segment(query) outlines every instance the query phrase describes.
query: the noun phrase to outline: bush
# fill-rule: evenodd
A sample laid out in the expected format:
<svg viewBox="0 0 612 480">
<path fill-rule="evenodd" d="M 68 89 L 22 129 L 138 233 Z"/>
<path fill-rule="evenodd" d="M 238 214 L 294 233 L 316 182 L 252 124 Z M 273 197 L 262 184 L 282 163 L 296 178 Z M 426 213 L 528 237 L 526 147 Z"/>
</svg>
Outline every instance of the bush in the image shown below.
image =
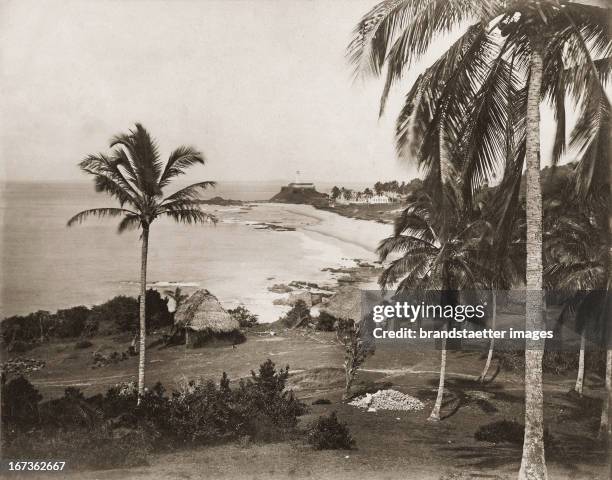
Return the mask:
<svg viewBox="0 0 612 480">
<path fill-rule="evenodd" d="M 319 398 L 321 399 L 317 399 L 312 402 L 312 405 L 328 405 L 332 403 L 329 399 Z"/>
<path fill-rule="evenodd" d="M 146 324 L 148 329 L 156 329 L 165 327 L 173 324 L 173 317 L 168 308 L 168 298 L 162 298 L 161 294 L 156 289 L 149 289 L 146 293 Z"/>
<path fill-rule="evenodd" d="M 322 311 L 319 315 L 316 325 L 316 329 L 320 331 L 334 331 L 334 328 L 336 320 L 335 318 L 326 312 Z"/>
<path fill-rule="evenodd" d="M 249 328 L 257 325 L 258 321 L 258 316 L 252 313 L 243 305 L 240 305 L 234 309 L 229 309 L 228 312 L 231 316 L 239 322 L 241 328 Z"/>
<path fill-rule="evenodd" d="M 232 389 L 227 375 L 223 374 L 220 383 L 191 381 L 168 396 L 160 383 L 146 391 L 139 405 L 136 385 L 132 382 L 119 384 L 109 389 L 104 396 L 99 395 L 86 399 L 79 389 L 67 388 L 63 397 L 39 404 L 41 397 L 25 378 L 20 377 L 2 386 L 2 417 L 4 433 L 4 452 L 23 458 L 61 458 L 83 468 L 113 468 L 143 464 L 146 460 L 146 453 L 153 448 L 173 448 L 179 445 L 210 444 L 243 438 L 256 438 L 267 441 L 285 438 L 296 431 L 297 417 L 305 412 L 305 406 L 285 390 L 289 367 L 277 369 L 269 359 L 248 380 L 239 382 L 238 388 Z"/>
<path fill-rule="evenodd" d="M 336 412 L 332 412 L 329 416 L 325 416 L 319 417 L 317 421 L 308 429 L 307 436 L 307 440 L 316 450 L 339 449 L 345 449 L 349 450 L 353 447 L 355 442 L 350 433 L 346 424 L 338 421 Z"/>
<path fill-rule="evenodd" d="M 93 346 L 93 344 L 91 341 L 87 340 L 81 340 L 75 343 L 75 349 L 83 349 L 88 348 Z"/>
<path fill-rule="evenodd" d="M 235 400 L 251 423 L 248 434 L 267 441 L 282 437 L 297 426 L 297 417 L 305 413 L 306 409 L 305 405 L 294 397 L 293 392 L 284 390 L 289 373 L 289 367 L 281 368 L 277 371 L 273 362 L 269 359 L 260 365 L 258 373 L 251 371 L 251 379 L 241 382 L 237 391 Z"/>
<path fill-rule="evenodd" d="M 306 303 L 302 300 L 297 300 L 289 312 L 282 318 L 282 322 L 286 327 L 293 328 L 306 324 L 310 323 L 311 319 L 310 310 Z"/>
<path fill-rule="evenodd" d="M 23 430 L 29 428 L 39 422 L 38 404 L 42 397 L 40 394 L 26 378 L 20 375 L 7 383 L 2 383 L 1 394 L 1 404 L 3 429 L 10 432 Z"/>
</svg>

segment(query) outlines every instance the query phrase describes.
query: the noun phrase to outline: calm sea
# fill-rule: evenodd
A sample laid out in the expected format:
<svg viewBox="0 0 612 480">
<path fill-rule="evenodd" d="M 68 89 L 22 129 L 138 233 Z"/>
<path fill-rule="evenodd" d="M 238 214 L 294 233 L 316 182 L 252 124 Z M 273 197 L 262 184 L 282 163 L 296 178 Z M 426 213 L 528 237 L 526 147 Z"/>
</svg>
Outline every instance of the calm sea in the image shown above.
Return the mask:
<svg viewBox="0 0 612 480">
<path fill-rule="evenodd" d="M 332 282 L 331 274 L 322 271 L 323 267 L 349 265 L 355 257 L 373 259 L 374 240 L 382 237 L 378 231 L 370 238 L 359 238 L 366 224 L 374 230 L 382 228 L 372 222 L 359 222 L 316 210 L 311 207 L 273 204 L 258 204 L 252 207 L 205 207 L 222 219 L 218 225 L 191 226 L 179 225 L 166 220 L 157 221 L 152 228 L 150 238 L 148 281 L 161 291 L 180 284 L 189 291 L 199 287 L 210 289 L 227 308 L 243 302 L 266 322 L 276 320 L 286 308 L 272 305 L 275 295 L 268 291 L 269 286 L 294 280 Z M 140 263 L 140 244 L 137 232 L 116 233 L 117 220 L 94 220 L 68 229 L 65 222 L 79 210 L 114 205 L 104 195 L 95 193 L 91 184 L 41 183 L 10 183 L 2 187 L 2 289 L 0 318 L 42 309 L 51 311 L 74 305 L 91 305 L 102 302 L 118 294 L 137 295 Z M 207 195 L 244 200 L 267 200 L 280 189 L 280 183 L 222 183 Z M 260 229 L 258 222 L 273 222 L 297 228 L 292 233 Z"/>
</svg>

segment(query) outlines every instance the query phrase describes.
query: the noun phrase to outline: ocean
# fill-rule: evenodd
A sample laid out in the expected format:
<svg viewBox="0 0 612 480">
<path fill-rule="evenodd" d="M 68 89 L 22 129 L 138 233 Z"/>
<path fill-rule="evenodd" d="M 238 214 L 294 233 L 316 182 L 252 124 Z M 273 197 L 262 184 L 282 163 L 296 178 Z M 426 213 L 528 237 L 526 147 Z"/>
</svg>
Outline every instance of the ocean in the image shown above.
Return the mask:
<svg viewBox="0 0 612 480">
<path fill-rule="evenodd" d="M 379 240 L 390 233 L 390 227 L 373 222 L 350 219 L 305 205 L 256 203 L 246 207 L 205 206 L 221 220 L 217 225 L 180 225 L 165 219 L 157 220 L 151 227 L 148 266 L 148 284 L 161 292 L 179 285 L 189 293 L 198 288 L 208 288 L 228 309 L 242 303 L 259 316 L 262 322 L 276 321 L 288 308 L 271 303 L 282 295 L 268 291 L 269 286 L 294 280 L 322 283 L 334 282 L 333 274 L 321 269 L 354 265 L 354 259 L 375 260 L 374 250 Z M 66 221 L 77 212 L 89 208 L 113 206 L 113 201 L 94 191 L 91 183 L 7 183 L 1 189 L 3 219 L 0 318 L 42 310 L 54 311 L 66 307 L 101 303 L 118 294 L 137 296 L 140 264 L 139 232 L 116 233 L 117 219 L 91 220 L 71 228 L 66 228 Z M 278 183 L 222 183 L 202 197 L 220 196 L 240 200 L 265 200 L 276 194 L 282 185 Z M 260 228 L 261 222 L 293 227 L 296 231 L 278 231 Z"/>
</svg>

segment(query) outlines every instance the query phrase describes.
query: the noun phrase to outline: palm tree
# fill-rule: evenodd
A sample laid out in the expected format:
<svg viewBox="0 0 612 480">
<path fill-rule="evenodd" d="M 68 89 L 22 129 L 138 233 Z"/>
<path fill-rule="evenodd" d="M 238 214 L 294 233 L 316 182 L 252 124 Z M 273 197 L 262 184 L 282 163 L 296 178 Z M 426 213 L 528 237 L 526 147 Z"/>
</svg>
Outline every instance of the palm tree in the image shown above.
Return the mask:
<svg viewBox="0 0 612 480">
<path fill-rule="evenodd" d="M 483 211 L 482 241 L 480 261 L 487 267 L 481 269 L 485 276 L 481 281 L 491 294 L 491 329 L 496 330 L 498 290 L 507 290 L 524 283 L 525 271 L 525 242 L 524 215 L 516 215 L 511 225 L 511 236 L 505 236 L 501 234 L 501 229 L 506 227 L 500 224 L 496 227 L 486 219 L 488 214 Z M 484 383 L 491 364 L 494 350 L 495 339 L 491 337 L 486 361 L 482 372 L 478 379 L 481 383 Z"/>
<path fill-rule="evenodd" d="M 165 165 L 160 159 L 156 143 L 142 125 L 137 123 L 134 129 L 127 134 L 120 134 L 111 139 L 110 146 L 113 150 L 110 156 L 102 154 L 90 155 L 79 164 L 81 170 L 93 176 L 96 191 L 106 193 L 119 201 L 119 208 L 96 208 L 79 212 L 68 221 L 67 227 L 81 223 L 90 217 L 122 217 L 118 227 L 119 233 L 132 229 L 140 229 L 142 245 L 141 253 L 140 290 L 140 350 L 138 376 L 138 386 L 139 402 L 144 393 L 145 363 L 146 319 L 145 303 L 148 243 L 151 224 L 159 217 L 169 217 L 178 222 L 189 224 L 209 222 L 217 222 L 215 217 L 201 210 L 198 200 L 200 191 L 215 185 L 213 181 L 203 181 L 183 188 L 168 196 L 163 196 L 163 189 L 167 187 L 173 179 L 185 174 L 185 169 L 196 164 L 205 164 L 204 156 L 192 147 L 182 146 L 173 151 Z"/>
<path fill-rule="evenodd" d="M 588 119 L 592 111 L 587 102 L 579 101 L 586 90 L 603 90 L 602 79 L 610 68 L 606 60 L 599 69 L 594 59 L 609 55 L 610 44 L 606 9 L 560 0 L 469 0 L 461 2 L 442 0 L 386 0 L 374 7 L 359 23 L 348 51 L 357 73 L 365 72 L 380 75 L 386 65 L 386 79 L 381 101 L 381 115 L 391 87 L 428 48 L 435 37 L 471 23 L 456 42 L 432 65 L 421 74 L 407 94 L 404 107 L 397 121 L 397 148 L 401 157 L 416 158 L 428 176 L 437 178 L 440 185 L 448 179 L 449 165 L 455 163 L 463 178 L 467 196 L 488 179 L 499 166 L 507 136 L 505 129 L 510 112 L 515 109 L 520 113 L 512 142 L 517 158 L 506 186 L 509 197 L 516 199 L 523 167 L 526 163 L 526 213 L 527 239 L 526 278 L 527 304 L 526 329 L 539 330 L 544 327 L 544 301 L 542 293 L 542 200 L 540 180 L 540 103 L 545 96 L 556 111 L 557 127 L 553 157 L 556 162 L 565 149 L 565 96 L 571 95 L 583 118 Z M 543 440 L 542 341 L 527 342 L 525 357 L 525 434 L 519 478 L 547 478 Z"/>
<path fill-rule="evenodd" d="M 607 272 L 608 239 L 604 211 L 599 204 L 593 204 L 587 200 L 586 204 L 577 205 L 566 194 L 569 182 L 565 182 L 558 186 L 553 198 L 547 202 L 544 237 L 545 241 L 545 264 L 544 277 L 548 286 L 554 289 L 569 292 L 561 317 L 562 321 L 567 315 L 572 313 L 576 316 L 578 329 L 581 335 L 578 370 L 575 391 L 581 395 L 583 391 L 586 335 L 588 329 L 603 329 L 606 325 L 600 325 L 603 312 L 593 316 L 593 312 L 601 310 L 601 292 L 606 290 Z M 605 422 L 599 434 L 605 434 L 607 425 Z M 607 401 L 602 412 L 605 419 Z"/>
<path fill-rule="evenodd" d="M 471 213 L 464 209 L 457 191 L 452 184 L 445 184 L 443 195 L 447 199 L 444 202 L 424 191 L 413 194 L 407 201 L 407 207 L 396 220 L 394 234 L 381 242 L 377 250 L 382 261 L 395 254 L 401 254 L 385 268 L 379 279 L 379 283 L 383 289 L 397 284 L 396 291 L 400 294 L 414 289 L 433 290 L 441 290 L 443 304 L 452 305 L 457 301 L 457 291 L 464 288 L 473 288 L 480 285 L 480 280 L 484 275 L 483 266 L 480 260 L 480 244 L 476 230 L 478 222 L 472 222 Z M 428 420 L 439 421 L 444 389 L 447 352 L 446 339 L 442 339 L 439 383 L 436 402 Z M 441 208 L 442 202 L 446 208 Z M 449 328 L 446 322 L 444 328 Z"/>
</svg>

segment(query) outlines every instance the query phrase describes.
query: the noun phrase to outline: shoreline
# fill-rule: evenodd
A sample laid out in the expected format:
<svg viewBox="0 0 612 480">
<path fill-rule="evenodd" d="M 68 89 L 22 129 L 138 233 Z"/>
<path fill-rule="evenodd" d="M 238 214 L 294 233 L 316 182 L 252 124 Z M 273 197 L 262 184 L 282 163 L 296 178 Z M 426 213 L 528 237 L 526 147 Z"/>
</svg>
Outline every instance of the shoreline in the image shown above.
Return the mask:
<svg viewBox="0 0 612 480">
<path fill-rule="evenodd" d="M 341 286 L 338 280 L 356 285 L 371 283 L 376 275 L 374 270 L 361 267 L 357 263 L 372 264 L 377 260 L 374 252 L 378 241 L 385 236 L 388 226 L 369 221 L 351 219 L 307 205 L 277 204 L 266 202 L 245 202 L 240 206 L 230 199 L 223 205 L 206 205 L 207 209 L 220 216 L 221 238 L 233 238 L 232 231 L 243 232 L 259 243 L 255 246 L 260 252 L 263 248 L 266 255 L 255 258 L 257 270 L 249 270 L 251 281 L 245 282 L 240 275 L 234 275 L 234 265 L 241 266 L 240 259 L 228 257 L 224 260 L 226 253 L 231 255 L 235 248 L 220 251 L 215 255 L 216 248 L 214 243 L 208 248 L 219 265 L 210 267 L 205 258 L 184 270 L 177 264 L 170 270 L 165 269 L 174 253 L 161 260 L 153 260 L 147 288 L 154 288 L 163 295 L 165 290 L 179 286 L 188 294 L 200 288 L 205 288 L 218 297 L 226 310 L 243 304 L 259 316 L 261 323 L 273 323 L 290 308 L 282 304 L 283 296 L 268 289 L 277 283 L 306 282 L 316 283 L 334 292 Z M 52 295 L 47 291 L 45 296 L 51 301 L 32 296 L 33 303 L 21 298 L 21 308 L 6 303 L 3 318 L 19 315 L 23 316 L 39 310 L 55 311 L 80 305 L 90 307 L 104 302 L 118 295 L 137 296 L 138 280 L 126 277 L 124 268 L 116 269 L 109 264 L 107 278 L 97 280 L 96 284 L 105 287 L 86 290 L 86 297 L 76 291 L 67 296 Z M 112 230 L 108 233 L 118 242 L 132 244 L 132 238 L 116 236 Z M 221 268 L 221 264 L 226 265 L 223 281 L 210 276 Z M 173 230 L 161 231 L 166 225 L 160 225 L 155 237 L 163 237 L 166 233 L 173 234 Z M 206 229 L 203 233 L 211 238 L 218 236 L 218 230 Z M 152 247 L 163 251 L 157 240 Z M 276 252 L 278 241 L 284 250 Z M 97 262 L 96 255 L 91 255 L 93 262 Z M 180 252 L 182 247 L 178 246 L 176 252 Z M 119 279 L 110 280 L 113 275 Z M 187 251 L 190 257 L 195 255 Z M 198 272 L 204 272 L 204 278 Z"/>
</svg>

